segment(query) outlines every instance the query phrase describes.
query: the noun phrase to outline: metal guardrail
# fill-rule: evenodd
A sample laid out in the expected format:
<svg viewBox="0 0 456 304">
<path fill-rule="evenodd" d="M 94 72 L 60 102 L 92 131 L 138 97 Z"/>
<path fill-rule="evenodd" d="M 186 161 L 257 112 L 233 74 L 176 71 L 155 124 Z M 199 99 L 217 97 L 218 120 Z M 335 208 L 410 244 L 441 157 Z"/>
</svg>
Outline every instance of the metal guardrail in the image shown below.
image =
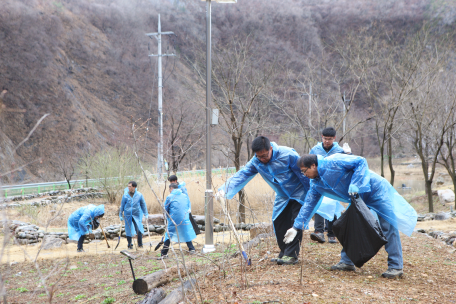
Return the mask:
<svg viewBox="0 0 456 304">
<path fill-rule="evenodd" d="M 7 198 L 13 196 L 22 196 L 32 194 L 36 194 L 53 191 L 60 190 L 66 190 L 71 188 L 66 181 L 56 181 L 54 182 L 50 182 L 36 183 L 16 185 L 6 185 L 0 187 L 0 193 L 1 197 Z M 99 185 L 97 179 L 82 179 L 80 180 L 74 180 L 70 181 L 71 187 L 72 189 L 86 187 L 95 187 Z M 206 172 L 205 170 L 195 170 L 191 171 L 181 171 L 176 174 L 177 176 L 182 178 L 200 176 L 202 177 L 205 176 Z M 212 169 L 212 174 L 233 174 L 236 172 L 235 167 L 230 167 L 228 168 L 224 168 Z M 157 177 L 157 174 L 152 174 L 152 176 Z"/>
</svg>

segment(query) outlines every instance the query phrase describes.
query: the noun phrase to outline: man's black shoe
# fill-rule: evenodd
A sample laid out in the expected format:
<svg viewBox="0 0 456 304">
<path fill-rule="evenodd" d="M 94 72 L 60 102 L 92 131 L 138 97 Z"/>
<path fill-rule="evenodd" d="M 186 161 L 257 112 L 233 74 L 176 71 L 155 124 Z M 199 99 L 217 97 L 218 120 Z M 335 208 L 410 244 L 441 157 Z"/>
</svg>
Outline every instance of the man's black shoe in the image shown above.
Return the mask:
<svg viewBox="0 0 456 304">
<path fill-rule="evenodd" d="M 355 266 L 353 265 L 349 265 L 342 262 L 340 262 L 335 265 L 331 266 L 331 270 L 336 271 L 355 271 Z"/>
<path fill-rule="evenodd" d="M 337 240 L 336 237 L 328 237 L 328 243 L 330 243 L 335 244 L 339 242 Z"/>
<path fill-rule="evenodd" d="M 388 270 L 382 274 L 382 277 L 390 279 L 399 278 L 401 278 L 403 274 L 403 270 L 402 269 L 398 269 L 388 268 Z"/>
<path fill-rule="evenodd" d="M 310 237 L 311 239 L 320 243 L 322 243 L 326 242 L 325 238 L 324 233 L 311 233 Z"/>
</svg>

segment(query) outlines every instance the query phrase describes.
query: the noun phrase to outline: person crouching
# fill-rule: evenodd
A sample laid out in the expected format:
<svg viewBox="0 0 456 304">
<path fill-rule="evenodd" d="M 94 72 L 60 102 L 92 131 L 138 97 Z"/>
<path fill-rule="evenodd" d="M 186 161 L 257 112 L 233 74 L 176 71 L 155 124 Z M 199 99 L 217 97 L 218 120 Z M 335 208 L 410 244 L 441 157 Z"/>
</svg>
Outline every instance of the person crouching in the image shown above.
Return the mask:
<svg viewBox="0 0 456 304">
<path fill-rule="evenodd" d="M 99 219 L 104 216 L 104 205 L 96 206 L 90 203 L 90 205 L 82 207 L 78 209 L 69 216 L 68 223 L 68 235 L 71 240 L 78 241 L 77 252 L 84 252 L 83 248 L 83 244 L 86 235 L 90 233 L 92 229 L 97 229 L 99 224 Z"/>
</svg>

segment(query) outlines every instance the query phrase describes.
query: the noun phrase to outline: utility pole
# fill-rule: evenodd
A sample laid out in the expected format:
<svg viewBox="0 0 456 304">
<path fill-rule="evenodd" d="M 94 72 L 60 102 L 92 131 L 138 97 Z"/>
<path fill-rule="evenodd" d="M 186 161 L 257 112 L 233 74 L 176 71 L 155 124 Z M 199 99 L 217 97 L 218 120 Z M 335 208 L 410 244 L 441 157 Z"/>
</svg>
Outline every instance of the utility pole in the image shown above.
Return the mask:
<svg viewBox="0 0 456 304">
<path fill-rule="evenodd" d="M 345 135 L 346 125 L 346 102 L 350 102 L 352 100 L 348 99 L 347 101 L 345 94 L 345 91 L 344 91 L 342 99 L 343 103 L 344 116 L 343 123 L 343 136 Z"/>
<path fill-rule="evenodd" d="M 152 37 L 152 36 L 156 38 L 158 42 L 158 54 L 152 54 L 148 56 L 158 57 L 158 107 L 159 117 L 158 121 L 159 125 L 159 133 L 160 141 L 158 144 L 157 168 L 158 174 L 158 178 L 161 179 L 163 172 L 163 122 L 162 99 L 162 87 L 163 89 L 162 80 L 162 57 L 167 56 L 177 56 L 174 54 L 162 54 L 161 49 L 161 35 L 174 35 L 174 33 L 169 31 L 167 32 L 161 32 L 160 13 L 158 16 L 158 32 L 154 33 L 150 33 L 146 34 L 147 36 Z"/>
<path fill-rule="evenodd" d="M 211 150 L 211 127 L 210 122 L 212 111 L 210 107 L 212 100 L 211 81 L 211 74 L 212 70 L 211 63 L 211 0 L 207 0 L 206 3 L 206 179 L 205 202 L 205 244 L 202 251 L 205 254 L 216 250 L 213 241 L 213 200 L 212 179 L 211 175 L 212 171 Z"/>
</svg>

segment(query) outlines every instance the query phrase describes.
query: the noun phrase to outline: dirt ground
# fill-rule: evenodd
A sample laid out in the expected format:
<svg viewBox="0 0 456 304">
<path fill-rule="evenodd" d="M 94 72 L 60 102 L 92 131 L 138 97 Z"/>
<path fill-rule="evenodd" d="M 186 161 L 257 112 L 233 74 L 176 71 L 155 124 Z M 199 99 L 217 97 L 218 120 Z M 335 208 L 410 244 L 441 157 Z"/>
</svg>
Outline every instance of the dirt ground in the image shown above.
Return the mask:
<svg viewBox="0 0 456 304">
<path fill-rule="evenodd" d="M 388 280 L 380 277 L 387 268 L 387 254 L 383 249 L 370 261 L 355 273 L 335 272 L 329 270 L 330 266 L 338 262 L 341 248 L 339 244 L 318 244 L 311 241 L 309 237 L 310 232 L 306 230 L 304 238 L 301 264 L 290 266 L 279 266 L 268 261 L 278 253 L 274 238 L 267 240 L 251 251 L 252 265 L 245 271 L 240 271 L 241 261 L 239 257 L 229 259 L 236 248 L 232 245 L 222 243 L 216 246 L 217 251 L 207 255 L 185 256 L 187 260 L 193 260 L 204 268 L 197 275 L 198 286 L 203 302 L 198 295 L 198 301 L 189 293 L 189 302 L 194 303 L 356 303 L 397 303 L 408 302 L 431 303 L 455 303 L 456 256 L 454 248 L 420 233 L 415 233 L 410 237 L 402 236 L 404 260 L 404 278 L 396 280 Z M 0 271 L 6 283 L 8 303 L 48 303 L 48 297 L 43 286 L 43 278 L 48 290 L 52 290 L 54 303 L 135 303 L 145 297 L 135 294 L 132 290 L 132 276 L 127 259 L 119 254 L 119 249 L 115 251 L 102 249 L 105 245 L 98 242 L 95 254 L 92 245 L 88 253 L 75 254 L 76 244 L 67 245 L 66 259 L 56 250 L 55 256 L 48 258 L 41 253 L 36 265 L 29 261 L 12 264 L 3 263 L 0 267 Z M 133 261 L 136 278 L 176 264 L 173 260 L 156 261 L 157 252 L 131 251 L 140 257 Z M 177 279 L 163 287 L 167 292 L 177 287 L 179 283 Z M 454 227 L 456 221 L 444 221 L 445 228 Z M 197 242 L 197 250 L 202 249 L 202 242 Z M 431 222 L 422 222 L 418 226 L 427 225 Z M 126 244 L 121 244 L 121 249 L 125 249 Z"/>
<path fill-rule="evenodd" d="M 201 269 L 196 276 L 198 284 L 197 300 L 194 293 L 188 293 L 188 302 L 193 303 L 237 303 L 241 304 L 278 303 L 399 303 L 407 302 L 428 303 L 455 303 L 456 249 L 424 234 L 414 232 L 411 237 L 401 236 L 404 260 L 404 278 L 396 280 L 383 279 L 381 275 L 387 268 L 387 255 L 384 248 L 370 261 L 354 273 L 336 272 L 330 271 L 330 266 L 339 261 L 341 246 L 337 244 L 316 244 L 309 239 L 310 232 L 306 230 L 299 264 L 291 266 L 279 266 L 268 261 L 279 253 L 275 239 L 267 239 L 249 252 L 253 265 L 244 269 L 241 257 L 231 258 L 236 249 L 235 241 L 229 232 L 214 234 L 216 252 L 209 254 L 185 255 L 186 261 L 195 261 Z M 143 299 L 144 295 L 136 295 L 132 289 L 132 276 L 128 260 L 118 252 L 128 248 L 124 237 L 118 249 L 114 250 L 117 240 L 111 240 L 109 250 L 103 240 L 84 245 L 85 253 L 76 253 L 76 244 L 65 245 L 60 248 L 40 252 L 36 263 L 34 263 L 40 245 L 24 246 L 9 245 L 5 247 L 0 266 L 0 274 L 6 283 L 7 303 L 48 303 L 52 295 L 52 303 L 135 303 Z M 133 263 L 136 278 L 176 264 L 173 259 L 158 261 L 159 251 L 131 250 L 138 257 Z M 59 206 L 47 206 L 38 209 L 26 207 L 9 211 L 8 217 L 34 223 L 41 227 L 52 217 L 51 212 Z M 56 219 L 48 231 L 64 231 L 68 215 L 77 208 L 88 203 L 100 204 L 102 200 L 64 204 L 61 217 Z M 269 206 L 267 193 L 256 197 L 252 195 L 257 208 L 249 222 L 270 221 L 270 210 L 265 206 Z M 408 193 L 402 193 L 419 213 L 428 213 L 427 200 L 419 185 Z M 456 230 L 456 218 L 445 221 L 434 221 L 418 222 L 416 227 L 447 232 Z M 418 169 L 402 168 L 397 177 L 398 182 L 413 185 L 411 181 L 420 180 Z M 118 224 L 118 206 L 106 205 L 105 224 Z M 442 206 L 435 197 L 434 212 L 450 211 L 450 205 Z M 146 249 L 150 241 L 154 248 L 162 236 L 155 235 L 149 239 L 145 236 Z M 204 233 L 195 240 L 196 249 L 200 253 L 204 243 Z M 167 293 L 179 286 L 179 279 L 163 286 Z M 246 231 L 242 236 L 244 241 L 250 240 Z M 447 182 L 442 188 L 452 188 Z M 225 223 L 222 215 L 215 213 Z M 0 235 L 0 243 L 4 242 Z M 183 251 L 187 249 L 183 243 Z"/>
</svg>

